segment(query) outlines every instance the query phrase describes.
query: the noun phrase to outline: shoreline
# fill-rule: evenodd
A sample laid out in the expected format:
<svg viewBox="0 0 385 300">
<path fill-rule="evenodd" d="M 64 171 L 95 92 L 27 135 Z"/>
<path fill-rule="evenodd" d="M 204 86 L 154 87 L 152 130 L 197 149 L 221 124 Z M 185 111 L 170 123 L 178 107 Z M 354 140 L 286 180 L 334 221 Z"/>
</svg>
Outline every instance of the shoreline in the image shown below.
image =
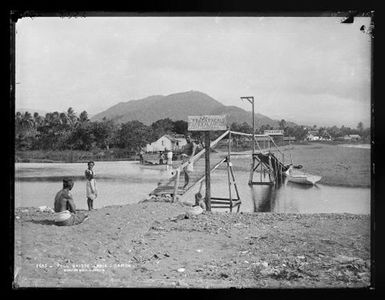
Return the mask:
<svg viewBox="0 0 385 300">
<path fill-rule="evenodd" d="M 53 213 L 39 212 L 34 208 L 15 208 L 15 268 L 17 272 L 14 283 L 14 287 L 151 287 L 186 288 L 235 288 L 366 287 L 370 286 L 370 216 L 353 214 L 241 213 L 206 212 L 195 216 L 185 214 L 190 208 L 179 203 L 153 202 L 140 203 L 105 207 L 91 212 L 87 221 L 77 226 L 61 227 L 53 224 Z"/>
</svg>

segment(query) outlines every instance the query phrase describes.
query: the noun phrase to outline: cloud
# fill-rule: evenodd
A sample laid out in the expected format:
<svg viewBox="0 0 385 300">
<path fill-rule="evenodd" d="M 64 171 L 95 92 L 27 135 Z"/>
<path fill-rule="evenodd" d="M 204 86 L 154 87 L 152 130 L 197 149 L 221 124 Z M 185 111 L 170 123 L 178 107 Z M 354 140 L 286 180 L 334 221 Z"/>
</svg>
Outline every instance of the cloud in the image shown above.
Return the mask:
<svg viewBox="0 0 385 300">
<path fill-rule="evenodd" d="M 93 108 L 144 97 L 156 94 L 168 94 L 192 89 L 204 92 L 228 105 L 239 105 L 246 109 L 246 104 L 241 104 L 239 97 L 245 95 L 254 95 L 260 99 L 268 99 L 268 103 L 258 107 L 262 113 L 278 115 L 290 111 L 293 116 L 301 117 L 301 109 L 310 103 L 327 102 L 331 105 L 331 99 L 353 107 L 345 109 L 351 118 L 358 117 L 362 107 L 370 102 L 370 38 L 359 30 L 360 24 L 368 24 L 368 19 L 359 19 L 352 25 L 340 25 L 337 18 L 327 18 L 193 17 L 157 17 L 129 18 L 79 18 L 71 19 L 49 18 L 23 19 L 17 23 L 17 80 L 23 83 L 18 85 L 16 101 L 18 105 L 42 107 L 75 106 Z M 329 110 L 326 104 L 319 106 L 319 118 L 324 120 Z M 345 116 L 332 115 L 340 121 Z M 313 111 L 313 119 L 317 118 Z"/>
</svg>

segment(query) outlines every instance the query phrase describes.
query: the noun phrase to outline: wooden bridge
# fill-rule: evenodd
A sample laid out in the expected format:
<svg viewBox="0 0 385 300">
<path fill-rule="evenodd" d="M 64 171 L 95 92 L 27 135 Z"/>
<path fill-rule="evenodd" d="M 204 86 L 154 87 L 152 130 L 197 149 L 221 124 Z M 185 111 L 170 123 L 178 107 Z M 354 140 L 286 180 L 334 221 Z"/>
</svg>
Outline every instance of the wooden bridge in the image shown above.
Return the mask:
<svg viewBox="0 0 385 300">
<path fill-rule="evenodd" d="M 212 150 L 224 137 L 228 136 L 228 153 L 221 153 L 210 152 L 210 172 L 216 171 L 223 163 L 227 172 L 229 198 L 210 197 L 211 201 L 211 207 L 215 208 L 229 208 L 231 212 L 233 208 L 237 206 L 237 211 L 239 211 L 241 202 L 231 162 L 231 134 L 239 135 L 252 136 L 252 134 L 239 133 L 228 130 L 210 144 Z M 249 185 L 254 184 L 274 184 L 282 178 L 283 174 L 287 167 L 284 164 L 284 155 L 279 150 L 272 139 L 266 135 L 254 135 L 270 138 L 275 147 L 282 155 L 282 161 L 277 158 L 271 151 L 262 150 L 256 142 L 260 151 L 252 154 L 252 163 L 250 171 L 250 176 Z M 203 149 L 191 159 L 194 169 L 190 176 L 188 185 L 184 188 L 184 178 L 183 169 L 188 165 L 187 161 L 176 169 L 176 174 L 166 182 L 157 186 L 154 190 L 149 193 L 151 195 L 171 195 L 175 202 L 177 195 L 182 196 L 198 184 L 205 180 L 205 160 L 201 159 L 206 150 Z M 253 175 L 259 166 L 261 169 L 261 181 L 253 181 Z M 269 175 L 270 182 L 262 181 L 262 172 L 267 172 Z"/>
</svg>

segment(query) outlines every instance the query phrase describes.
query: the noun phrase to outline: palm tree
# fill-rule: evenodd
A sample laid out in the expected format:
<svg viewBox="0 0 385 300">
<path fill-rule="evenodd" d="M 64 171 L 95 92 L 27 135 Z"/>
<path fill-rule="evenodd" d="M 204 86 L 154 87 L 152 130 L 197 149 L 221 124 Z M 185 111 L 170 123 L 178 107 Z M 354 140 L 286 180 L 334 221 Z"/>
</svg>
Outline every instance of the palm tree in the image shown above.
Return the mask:
<svg viewBox="0 0 385 300">
<path fill-rule="evenodd" d="M 85 111 L 84 111 L 80 114 L 79 119 L 79 121 L 82 123 L 88 121 L 89 121 L 87 112 Z"/>
<path fill-rule="evenodd" d="M 357 126 L 357 130 L 360 132 L 358 133 L 362 133 L 364 128 L 363 123 L 361 122 L 359 122 Z"/>
<path fill-rule="evenodd" d="M 65 125 L 69 123 L 69 119 L 66 113 L 63 112 L 59 114 L 59 119 L 61 124 Z"/>
<path fill-rule="evenodd" d="M 16 112 L 16 116 L 15 117 L 16 121 L 21 121 L 22 117 L 22 116 L 21 112 L 17 111 L 19 112 Z"/>
<path fill-rule="evenodd" d="M 35 112 L 33 116 L 34 120 L 35 126 L 38 127 L 42 125 L 44 121 L 43 117 L 38 114 L 40 113 Z"/>
<path fill-rule="evenodd" d="M 22 117 L 21 122 L 22 127 L 26 129 L 29 129 L 34 127 L 34 121 L 31 114 L 27 111 L 26 111 Z"/>
<path fill-rule="evenodd" d="M 67 115 L 69 122 L 72 125 L 70 126 L 74 126 L 78 120 L 78 119 L 75 112 L 72 107 L 69 107 L 67 111 Z"/>
<path fill-rule="evenodd" d="M 279 121 L 279 128 L 284 130 L 286 128 L 287 124 L 285 120 L 284 119 L 281 119 L 280 123 Z"/>
</svg>

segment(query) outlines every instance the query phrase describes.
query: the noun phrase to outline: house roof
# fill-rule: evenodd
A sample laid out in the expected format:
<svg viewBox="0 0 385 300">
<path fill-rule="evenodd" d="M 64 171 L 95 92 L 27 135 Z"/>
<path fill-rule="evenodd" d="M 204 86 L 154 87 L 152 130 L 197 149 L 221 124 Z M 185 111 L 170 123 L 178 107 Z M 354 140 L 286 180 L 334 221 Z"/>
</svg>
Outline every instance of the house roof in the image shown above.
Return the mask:
<svg viewBox="0 0 385 300">
<path fill-rule="evenodd" d="M 185 140 L 185 136 L 183 135 L 174 135 L 166 134 L 162 137 L 166 137 L 173 142 L 176 142 L 177 140 L 181 141 L 179 140 Z"/>
<path fill-rule="evenodd" d="M 161 137 L 166 137 L 167 138 L 171 141 L 175 142 L 176 140 L 174 137 L 168 134 L 165 135 Z"/>
<path fill-rule="evenodd" d="M 309 129 L 308 134 L 314 135 L 318 135 L 318 131 L 316 130 L 310 130 Z"/>
</svg>

